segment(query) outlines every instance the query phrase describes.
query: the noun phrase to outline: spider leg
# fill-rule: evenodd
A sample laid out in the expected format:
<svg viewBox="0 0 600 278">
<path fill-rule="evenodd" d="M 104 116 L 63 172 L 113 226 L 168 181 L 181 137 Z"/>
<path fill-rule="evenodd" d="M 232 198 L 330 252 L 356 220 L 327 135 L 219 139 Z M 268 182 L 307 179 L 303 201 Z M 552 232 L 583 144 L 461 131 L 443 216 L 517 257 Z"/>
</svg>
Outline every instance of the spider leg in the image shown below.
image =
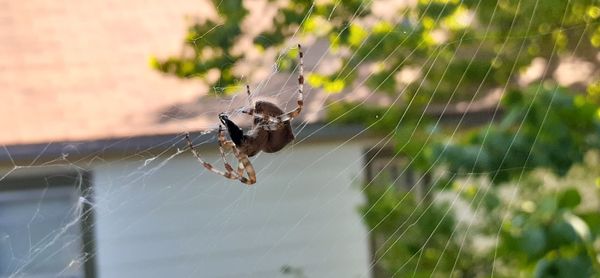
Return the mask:
<svg viewBox="0 0 600 278">
<path fill-rule="evenodd" d="M 232 166 L 225 162 L 227 170 L 235 174 L 239 180 L 243 183 L 250 185 L 256 183 L 256 174 L 254 169 L 247 155 L 240 152 L 236 145 L 234 141 L 226 141 L 226 140 L 222 129 L 220 125 L 219 134 L 219 139 L 221 154 L 224 160 L 225 160 L 223 148 L 230 149 L 232 150 L 238 162 L 237 172 L 233 172 Z M 248 175 L 248 178 L 244 177 L 244 169 Z"/>
<path fill-rule="evenodd" d="M 226 160 L 224 148 L 231 148 L 230 144 L 234 144 L 234 143 L 230 141 L 226 141 L 224 135 L 223 128 L 220 124 L 219 126 L 218 137 L 220 154 L 224 164 L 224 166 L 227 172 L 233 172 L 233 168 Z"/>
<path fill-rule="evenodd" d="M 227 178 L 232 179 L 239 179 L 241 178 L 232 171 L 230 171 L 224 172 L 215 168 L 209 163 L 204 161 L 198 154 L 188 134 L 187 133 L 185 137 L 189 147 L 193 154 L 202 165 L 208 170 L 212 172 L 220 175 Z M 228 167 L 232 168 L 231 166 Z"/>
<path fill-rule="evenodd" d="M 237 148 L 234 142 L 224 140 L 223 130 L 220 130 L 219 135 L 220 152 L 223 159 L 225 159 L 224 148 L 231 149 L 239 162 L 237 173 L 233 171 L 233 167 L 224 160 L 226 172 L 224 172 L 215 168 L 209 163 L 204 161 L 198 154 L 188 134 L 185 137 L 189 147 L 193 154 L 202 165 L 208 170 L 227 178 L 239 180 L 241 182 L 250 185 L 256 183 L 256 173 L 247 155 L 241 153 Z M 244 169 L 248 175 L 247 178 L 243 176 Z"/>
<path fill-rule="evenodd" d="M 224 148 L 232 150 L 238 161 L 238 165 L 237 172 L 233 172 L 233 168 L 229 164 L 225 166 L 231 174 L 236 176 L 234 178 L 239 180 L 243 183 L 250 185 L 256 183 L 256 173 L 247 155 L 239 151 L 239 150 L 233 141 L 225 141 L 223 133 L 219 137 L 220 143 Z M 244 177 L 244 171 L 247 173 L 248 177 Z"/>
<path fill-rule="evenodd" d="M 243 183 L 250 185 L 256 183 L 256 174 L 255 170 L 250 161 L 247 155 L 240 152 L 237 148 L 238 147 L 233 146 L 234 148 L 234 153 L 239 162 L 238 167 L 238 173 L 240 176 L 239 180 Z M 247 178 L 243 176 L 244 169 L 248 176 Z"/>
<path fill-rule="evenodd" d="M 239 160 L 238 163 L 237 173 L 238 175 L 243 176 L 244 171 L 245 167 L 244 168 L 243 162 L 242 164 Z"/>
<path fill-rule="evenodd" d="M 242 113 L 248 114 L 257 118 L 266 120 L 272 123 L 277 124 L 283 122 L 288 121 L 300 115 L 303 108 L 304 100 L 303 102 L 304 80 L 303 57 L 304 55 L 300 44 L 298 44 L 299 71 L 298 82 L 297 107 L 291 111 L 275 117 L 267 115 L 260 114 L 255 112 L 252 108 L 242 111 Z M 249 94 L 249 89 L 247 86 L 248 92 Z"/>
<path fill-rule="evenodd" d="M 252 97 L 251 95 L 250 86 L 248 85 L 246 85 L 246 89 L 248 97 L 248 101 L 249 107 L 252 107 L 253 105 Z"/>
<path fill-rule="evenodd" d="M 281 116 L 278 116 L 283 118 L 285 117 L 294 118 L 298 116 L 301 112 L 303 107 L 303 100 L 304 94 L 303 96 L 304 86 L 304 68 L 303 57 L 304 55 L 300 44 L 298 44 L 298 52 L 299 64 L 298 68 L 299 72 L 298 79 L 297 105 L 297 107 L 293 110 Z M 287 121 L 285 120 L 281 119 L 283 120 L 281 121 Z"/>
</svg>

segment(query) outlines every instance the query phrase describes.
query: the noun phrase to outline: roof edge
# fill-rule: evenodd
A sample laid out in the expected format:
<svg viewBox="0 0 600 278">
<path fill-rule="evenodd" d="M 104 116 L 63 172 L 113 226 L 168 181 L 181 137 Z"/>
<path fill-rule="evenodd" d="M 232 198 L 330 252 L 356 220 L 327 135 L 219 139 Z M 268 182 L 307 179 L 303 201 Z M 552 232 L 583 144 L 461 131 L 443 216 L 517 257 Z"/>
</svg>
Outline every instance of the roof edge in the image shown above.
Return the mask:
<svg viewBox="0 0 600 278">
<path fill-rule="evenodd" d="M 169 134 L 145 135 L 140 136 L 113 138 L 108 138 L 96 140 L 67 141 L 44 143 L 6 145 L 0 148 L 0 164 L 27 165 L 38 165 L 58 160 L 71 162 L 75 159 L 82 161 L 103 157 L 127 156 L 144 153 L 154 155 L 170 149 L 175 150 L 185 148 L 184 133 L 171 133 Z M 368 133 L 364 126 L 351 124 L 347 125 L 335 125 L 318 123 L 293 126 L 296 131 L 296 142 L 312 142 L 331 141 L 343 139 L 356 139 L 368 137 Z M 212 146 L 209 142 L 216 142 L 216 131 L 207 133 L 205 132 L 198 131 L 189 133 L 195 143 L 202 143 L 200 148 Z"/>
</svg>

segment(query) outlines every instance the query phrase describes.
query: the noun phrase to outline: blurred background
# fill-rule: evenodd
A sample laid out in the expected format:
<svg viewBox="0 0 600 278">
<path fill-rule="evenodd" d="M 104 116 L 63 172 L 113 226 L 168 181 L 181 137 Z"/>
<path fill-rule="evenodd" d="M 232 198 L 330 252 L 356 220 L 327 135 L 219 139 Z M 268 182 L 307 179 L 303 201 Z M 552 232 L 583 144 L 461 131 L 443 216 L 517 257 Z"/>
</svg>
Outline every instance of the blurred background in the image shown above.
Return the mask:
<svg viewBox="0 0 600 278">
<path fill-rule="evenodd" d="M 0 1 L 0 86 L 2 93 L 0 147 L 0 277 L 550 277 L 597 277 L 600 271 L 600 5 L 597 0 L 493 0 L 391 0 L 369 1 L 234 0 L 114 1 Z M 272 101 L 287 111 L 295 108 L 299 72 L 298 43 L 304 52 L 305 104 L 301 116 L 292 121 L 297 140 L 280 152 L 251 158 L 259 181 L 250 187 L 207 171 L 185 146 L 184 134 L 189 131 L 201 157 L 222 170 L 216 136 L 219 113 L 224 112 L 246 129 L 251 123 L 239 110 L 250 105 L 244 87 L 249 84 L 253 99 Z"/>
</svg>

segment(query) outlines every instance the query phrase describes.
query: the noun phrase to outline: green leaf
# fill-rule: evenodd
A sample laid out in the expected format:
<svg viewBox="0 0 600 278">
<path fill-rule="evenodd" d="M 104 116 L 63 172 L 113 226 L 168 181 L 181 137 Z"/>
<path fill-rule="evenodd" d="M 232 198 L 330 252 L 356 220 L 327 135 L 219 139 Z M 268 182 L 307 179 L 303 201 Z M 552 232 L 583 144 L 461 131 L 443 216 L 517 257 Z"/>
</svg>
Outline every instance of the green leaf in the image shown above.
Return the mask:
<svg viewBox="0 0 600 278">
<path fill-rule="evenodd" d="M 571 244 L 577 241 L 578 237 L 575 231 L 571 225 L 565 221 L 559 220 L 550 225 L 548 232 L 548 241 L 550 248 L 555 249 Z"/>
<path fill-rule="evenodd" d="M 586 223 L 590 230 L 591 234 L 598 235 L 600 235 L 600 214 L 596 212 L 590 212 L 586 213 L 578 214 L 581 219 Z"/>
<path fill-rule="evenodd" d="M 559 197 L 559 207 L 562 208 L 571 208 L 571 209 L 576 207 L 580 204 L 581 200 L 581 197 L 577 189 L 573 188 L 569 188 L 561 193 Z"/>
<path fill-rule="evenodd" d="M 527 254 L 530 259 L 534 259 L 543 254 L 546 247 L 546 235 L 543 229 L 539 227 L 532 227 L 524 230 L 520 240 L 522 250 Z"/>
<path fill-rule="evenodd" d="M 593 270 L 590 261 L 586 256 L 581 255 L 579 256 L 567 259 L 555 259 L 545 258 L 541 260 L 536 264 L 533 277 L 547 278 L 549 277 L 558 278 L 585 277 L 591 277 Z"/>
</svg>

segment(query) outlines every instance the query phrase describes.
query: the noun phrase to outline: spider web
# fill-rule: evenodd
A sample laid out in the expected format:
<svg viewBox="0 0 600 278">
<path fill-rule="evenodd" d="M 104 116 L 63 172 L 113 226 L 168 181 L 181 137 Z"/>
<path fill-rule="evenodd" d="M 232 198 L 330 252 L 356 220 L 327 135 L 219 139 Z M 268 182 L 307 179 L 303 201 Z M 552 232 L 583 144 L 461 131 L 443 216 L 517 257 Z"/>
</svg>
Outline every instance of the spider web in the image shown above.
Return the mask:
<svg viewBox="0 0 600 278">
<path fill-rule="evenodd" d="M 47 214 L 54 209 L 47 204 L 55 193 L 49 178 L 24 216 L 29 222 L 18 230 L 22 237 L 16 237 L 14 231 L 0 231 L 0 272 L 0 277 L 33 277 L 32 270 L 45 270 L 49 276 L 82 277 L 86 262 L 93 261 L 98 276 L 165 276 L 175 273 L 184 276 L 235 276 L 272 277 L 278 275 L 305 277 L 369 277 L 396 243 L 409 240 L 412 227 L 440 202 L 447 204 L 418 249 L 405 263 L 395 268 L 394 277 L 416 276 L 423 267 L 436 274 L 444 260 L 453 260 L 453 271 L 463 258 L 478 220 L 485 212 L 482 201 L 492 188 L 488 186 L 476 192 L 470 203 L 460 198 L 470 184 L 479 182 L 479 175 L 474 168 L 468 174 L 450 173 L 443 169 L 441 154 L 413 183 L 421 184 L 428 175 L 433 177 L 433 184 L 444 173 L 460 180 L 460 187 L 450 194 L 439 194 L 434 187 L 428 187 L 414 204 L 405 198 L 393 203 L 389 212 L 372 227 L 366 227 L 364 215 L 373 212 L 418 160 L 400 155 L 409 145 L 401 143 L 381 167 L 370 174 L 375 178 L 364 183 L 365 173 L 373 159 L 396 141 L 396 131 L 362 139 L 398 105 L 413 106 L 414 97 L 406 101 L 404 91 L 392 97 L 387 109 L 370 125 L 362 127 L 353 136 L 330 142 L 313 142 L 317 135 L 337 126 L 345 115 L 366 104 L 358 101 L 346 112 L 315 127 L 306 120 L 296 120 L 295 131 L 298 138 L 292 145 L 275 154 L 261 154 L 252 160 L 257 172 L 258 184 L 249 188 L 204 170 L 186 150 L 183 136 L 165 137 L 148 147 L 135 151 L 110 149 L 135 140 L 127 137 L 82 158 L 71 159 L 68 153 L 77 151 L 78 146 L 45 160 L 51 142 L 29 163 L 15 161 L 8 146 L 2 147 L 12 166 L 1 173 L 0 182 L 18 177 L 60 172 L 75 173 L 70 179 L 81 195 L 64 197 L 74 199 L 72 206 L 60 209 L 58 215 Z M 420 264 L 446 219 L 460 215 L 461 208 L 467 206 L 466 215 L 450 233 L 450 238 L 433 266 Z M 284 87 L 274 93 L 261 90 L 280 72 L 274 65 L 268 76 L 252 89 L 256 97 L 267 95 L 281 103 L 288 103 L 296 97 L 295 72 L 288 77 Z M 357 212 L 358 205 L 365 205 L 363 193 L 398 160 L 404 160 L 403 168 L 377 199 L 367 205 L 362 215 Z M 216 122 L 195 139 L 205 159 L 217 167 L 221 165 L 216 147 Z M 501 211 L 503 221 L 495 228 L 490 247 L 497 250 L 502 225 L 508 218 L 529 169 L 522 167 L 518 178 L 510 189 L 508 207 Z M 406 209 L 408 217 L 394 224 L 393 234 L 370 247 L 376 255 L 373 259 L 368 247 L 376 231 L 398 209 Z M 437 62 L 442 49 L 454 44 L 459 52 L 466 34 L 458 40 L 441 44 L 436 55 L 429 57 L 419 70 L 427 76 L 432 69 L 442 67 L 445 75 L 450 67 Z M 57 269 L 43 265 L 54 258 L 87 244 L 94 245 L 95 253 L 81 253 L 73 258 L 65 258 L 64 267 Z M 502 55 L 508 41 L 522 41 L 516 57 L 524 52 L 525 40 L 538 34 L 513 34 L 511 25 L 496 55 Z M 223 100 L 219 109 L 239 116 L 238 103 L 245 102 L 244 89 L 234 96 Z M 435 92 L 429 98 L 406 142 L 415 139 L 429 107 L 434 104 Z M 350 98 L 331 95 L 319 100 L 317 105 L 327 109 Z M 309 49 L 315 67 L 321 66 L 334 51 L 329 47 L 317 55 Z M 482 96 L 484 83 L 489 76 L 488 70 L 466 105 L 467 110 Z M 467 125 L 464 114 L 452 128 L 448 140 L 456 139 Z M 454 96 L 467 72 L 464 72 L 443 108 L 444 112 L 452 107 Z M 338 225 L 355 230 L 331 238 Z M 59 224 L 41 229 L 39 223 L 56 217 Z M 76 235 L 90 231 L 94 236 L 92 242 L 84 242 Z M 504 65 L 510 69 L 509 79 L 519 75 L 518 64 Z M 495 251 L 491 270 L 485 276 L 497 274 L 496 263 L 500 259 Z M 446 253 L 452 242 L 458 242 L 458 253 L 451 255 Z M 498 102 L 489 123 L 496 122 L 500 116 Z M 160 251 L 175 249 L 181 252 L 170 256 L 160 256 Z M 434 121 L 433 129 L 441 127 L 443 119 L 441 115 Z M 0 213 L 0 228 L 11 227 L 1 220 L 10 218 Z M 396 125 L 397 130 L 408 116 L 405 111 Z M 115 252 L 121 244 L 135 251 Z M 294 47 L 290 47 L 279 52 L 279 60 Z M 289 39 L 293 42 L 302 40 L 297 32 Z M 305 85 L 305 96 L 317 91 Z M 382 82 L 367 95 L 377 95 Z M 105 154 L 117 152 L 117 159 L 108 159 Z M 346 223 L 336 219 L 349 220 L 352 213 L 356 222 Z M 525 123 L 523 119 L 516 128 L 517 135 Z M 375 153 L 372 159 L 365 158 L 362 153 Z M 340 256 L 350 260 L 340 267 Z M 367 9 L 371 1 L 365 1 L 360 9 Z M 116 254 L 114 258 L 102 257 L 105 253 Z M 556 45 L 552 45 L 552 57 L 557 54 Z M 140 254 L 144 260 L 136 260 L 132 254 Z M 419 187 L 413 185 L 407 192 L 412 193 Z M 478 161 L 482 152 L 480 147 L 476 156 Z M 24 239 L 28 242 L 17 252 Z M 505 80 L 504 92 L 511 80 Z M 424 84 L 424 79 L 418 85 L 417 92 Z M 525 155 L 531 160 L 532 149 Z M 363 62 L 351 70 L 358 71 Z M 537 14 L 534 9 L 530 24 Z M 490 136 L 488 128 L 483 140 Z M 422 141 L 434 140 L 430 135 Z M 414 52 L 404 58 L 409 61 Z M 153 229 L 140 234 L 144 228 Z M 474 52 L 483 46 L 484 39 Z M 305 68 L 305 75 L 313 69 Z M 348 22 L 356 20 L 357 13 Z M 551 102 L 544 117 L 549 113 Z"/>
</svg>

